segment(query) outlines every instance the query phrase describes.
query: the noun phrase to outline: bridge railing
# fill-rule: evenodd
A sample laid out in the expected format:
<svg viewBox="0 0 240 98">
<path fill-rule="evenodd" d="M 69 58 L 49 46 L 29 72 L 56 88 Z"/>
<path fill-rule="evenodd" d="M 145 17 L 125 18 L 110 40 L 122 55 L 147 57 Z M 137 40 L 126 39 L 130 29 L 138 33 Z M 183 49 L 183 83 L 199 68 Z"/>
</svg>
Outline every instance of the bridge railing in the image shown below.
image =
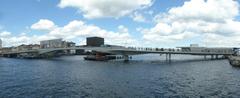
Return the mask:
<svg viewBox="0 0 240 98">
<path fill-rule="evenodd" d="M 178 48 L 153 48 L 139 47 L 127 47 L 128 49 L 132 49 L 138 51 L 158 51 L 171 52 L 182 52 L 182 50 Z"/>
<path fill-rule="evenodd" d="M 221 51 L 217 50 L 216 51 L 214 50 L 215 51 L 205 50 L 207 49 L 199 50 L 189 50 L 191 49 L 187 50 L 179 48 L 157 48 L 141 47 L 126 47 L 129 49 L 137 51 L 141 51 L 156 52 L 168 52 L 175 53 L 192 54 L 190 53 L 195 54 L 225 54 L 223 55 L 233 54 L 233 52 L 225 50 L 219 50 Z"/>
</svg>

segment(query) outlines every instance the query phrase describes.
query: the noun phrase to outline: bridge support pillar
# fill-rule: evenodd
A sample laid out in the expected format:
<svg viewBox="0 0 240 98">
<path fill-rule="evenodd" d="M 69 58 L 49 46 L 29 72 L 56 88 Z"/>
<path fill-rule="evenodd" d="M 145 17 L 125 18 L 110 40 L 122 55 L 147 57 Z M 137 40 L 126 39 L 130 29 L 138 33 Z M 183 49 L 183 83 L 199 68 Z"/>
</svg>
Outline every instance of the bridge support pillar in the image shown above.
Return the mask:
<svg viewBox="0 0 240 98">
<path fill-rule="evenodd" d="M 171 59 L 171 54 L 166 54 L 166 61 L 169 61 L 170 63 Z"/>
<path fill-rule="evenodd" d="M 208 59 L 207 58 L 206 54 L 205 56 L 204 54 L 204 60 Z"/>
<path fill-rule="evenodd" d="M 214 55 L 211 55 L 211 59 L 213 60 L 214 59 Z"/>
<path fill-rule="evenodd" d="M 129 60 L 129 56 L 128 55 L 124 55 L 123 57 L 125 62 L 128 62 Z"/>
<path fill-rule="evenodd" d="M 216 55 L 216 59 L 218 59 L 218 55 Z"/>
<path fill-rule="evenodd" d="M 169 61 L 171 61 L 171 54 L 169 54 Z"/>
<path fill-rule="evenodd" d="M 168 61 L 168 54 L 166 54 L 166 61 Z"/>
</svg>

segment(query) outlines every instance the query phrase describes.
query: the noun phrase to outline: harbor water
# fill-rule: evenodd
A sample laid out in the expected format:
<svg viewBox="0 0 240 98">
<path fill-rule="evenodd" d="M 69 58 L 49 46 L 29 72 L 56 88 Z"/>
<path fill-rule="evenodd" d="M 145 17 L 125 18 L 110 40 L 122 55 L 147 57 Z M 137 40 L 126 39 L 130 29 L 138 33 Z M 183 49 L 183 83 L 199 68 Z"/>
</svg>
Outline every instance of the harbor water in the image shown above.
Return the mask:
<svg viewBox="0 0 240 98">
<path fill-rule="evenodd" d="M 230 66 L 228 60 L 203 60 L 203 57 L 197 56 L 189 56 L 173 55 L 171 63 L 165 61 L 165 55 L 144 55 L 142 56 L 133 56 L 133 59 L 128 62 L 123 62 L 122 60 L 102 61 L 89 61 L 83 60 L 83 56 L 67 56 L 49 59 L 24 59 L 4 58 L 0 58 L 0 98 L 170 98 L 212 98 L 240 98 L 240 69 Z"/>
</svg>

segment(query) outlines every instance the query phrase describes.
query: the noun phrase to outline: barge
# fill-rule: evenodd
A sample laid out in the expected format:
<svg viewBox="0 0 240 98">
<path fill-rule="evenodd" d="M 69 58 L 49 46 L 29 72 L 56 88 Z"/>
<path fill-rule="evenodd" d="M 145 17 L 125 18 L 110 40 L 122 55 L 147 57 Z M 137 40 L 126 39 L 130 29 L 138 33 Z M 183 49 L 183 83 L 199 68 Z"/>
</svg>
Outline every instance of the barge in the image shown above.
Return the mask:
<svg viewBox="0 0 240 98">
<path fill-rule="evenodd" d="M 97 61 L 104 61 L 116 59 L 116 56 L 104 56 L 90 55 L 86 55 L 88 56 L 84 57 L 84 60 L 88 60 Z"/>
</svg>

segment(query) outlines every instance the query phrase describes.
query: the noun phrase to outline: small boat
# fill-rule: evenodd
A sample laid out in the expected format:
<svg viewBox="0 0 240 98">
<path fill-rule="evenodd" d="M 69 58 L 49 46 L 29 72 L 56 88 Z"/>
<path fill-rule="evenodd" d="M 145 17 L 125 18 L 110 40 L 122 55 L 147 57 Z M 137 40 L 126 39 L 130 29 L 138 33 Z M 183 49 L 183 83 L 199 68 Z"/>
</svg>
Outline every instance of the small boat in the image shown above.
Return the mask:
<svg viewBox="0 0 240 98">
<path fill-rule="evenodd" d="M 228 59 L 230 64 L 235 67 L 240 67 L 240 56 L 229 56 Z"/>
<path fill-rule="evenodd" d="M 103 61 L 107 60 L 105 56 L 100 56 L 102 57 L 91 55 L 87 55 L 89 56 L 84 57 L 84 60 L 88 60 L 97 61 Z"/>
<path fill-rule="evenodd" d="M 116 56 L 107 55 L 103 56 L 90 55 L 86 55 L 88 56 L 84 57 L 84 60 L 88 60 L 99 61 L 104 61 L 116 59 Z"/>
</svg>

